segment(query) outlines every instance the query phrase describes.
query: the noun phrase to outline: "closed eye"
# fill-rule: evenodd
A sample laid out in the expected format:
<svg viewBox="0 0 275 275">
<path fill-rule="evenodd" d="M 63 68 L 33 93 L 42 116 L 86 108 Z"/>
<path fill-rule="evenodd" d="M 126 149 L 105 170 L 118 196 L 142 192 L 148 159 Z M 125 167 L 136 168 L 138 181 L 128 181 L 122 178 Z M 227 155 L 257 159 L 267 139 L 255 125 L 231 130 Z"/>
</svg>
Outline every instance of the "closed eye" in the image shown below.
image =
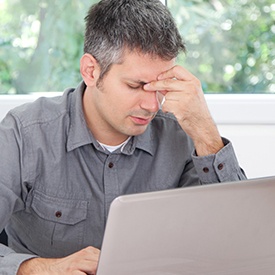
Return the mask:
<svg viewBox="0 0 275 275">
<path fill-rule="evenodd" d="M 140 85 L 136 86 L 130 85 L 128 84 L 127 86 L 131 89 L 136 90 L 141 88 L 141 86 Z"/>
</svg>

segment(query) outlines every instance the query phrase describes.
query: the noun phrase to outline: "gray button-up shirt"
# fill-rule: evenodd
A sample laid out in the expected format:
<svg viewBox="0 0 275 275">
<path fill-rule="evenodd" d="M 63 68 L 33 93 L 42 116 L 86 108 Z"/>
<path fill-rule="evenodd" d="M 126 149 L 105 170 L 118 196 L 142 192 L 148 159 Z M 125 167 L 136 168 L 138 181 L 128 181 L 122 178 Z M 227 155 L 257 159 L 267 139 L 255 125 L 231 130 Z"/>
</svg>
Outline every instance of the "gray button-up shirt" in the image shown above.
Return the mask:
<svg viewBox="0 0 275 275">
<path fill-rule="evenodd" d="M 245 178 L 237 162 L 231 143 L 224 139 L 225 147 L 215 155 L 200 157 L 195 156 L 192 142 L 179 125 L 174 117 L 160 111 L 142 135 L 131 138 L 123 148 L 110 153 L 102 148 L 94 138 L 86 124 L 81 101 L 86 84 L 82 83 L 75 89 L 67 89 L 62 96 L 53 98 L 41 98 L 32 103 L 22 105 L 9 112 L 0 125 L 0 231 L 5 227 L 9 237 L 9 248 L 0 245 L 0 274 L 15 274 L 21 262 L 35 255 L 43 257 L 60 257 L 70 254 L 90 245 L 100 248 L 110 204 L 115 197 L 124 194 L 152 191 L 210 183 L 237 180 Z"/>
</svg>

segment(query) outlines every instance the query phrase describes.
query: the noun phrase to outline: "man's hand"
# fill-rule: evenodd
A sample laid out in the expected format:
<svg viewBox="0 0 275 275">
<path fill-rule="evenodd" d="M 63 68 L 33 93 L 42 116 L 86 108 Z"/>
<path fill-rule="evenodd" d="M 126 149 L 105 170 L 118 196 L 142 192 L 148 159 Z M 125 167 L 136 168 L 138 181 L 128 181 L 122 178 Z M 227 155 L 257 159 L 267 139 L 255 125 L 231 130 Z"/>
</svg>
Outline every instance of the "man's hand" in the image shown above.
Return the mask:
<svg viewBox="0 0 275 275">
<path fill-rule="evenodd" d="M 150 91 L 159 91 L 165 98 L 162 107 L 162 111 L 174 114 L 183 130 L 191 137 L 195 145 L 196 151 L 199 156 L 207 155 L 216 153 L 224 146 L 217 128 L 212 118 L 206 103 L 200 81 L 187 70 L 180 66 L 175 66 L 159 75 L 157 81 L 153 81 L 145 85 L 144 84 L 144 89 Z"/>
<path fill-rule="evenodd" d="M 98 262 L 100 251 L 93 247 L 88 247 L 66 257 L 57 259 L 35 258 L 30 259 L 22 263 L 18 271 L 17 275 L 79 275 L 92 275 L 96 274 Z"/>
</svg>

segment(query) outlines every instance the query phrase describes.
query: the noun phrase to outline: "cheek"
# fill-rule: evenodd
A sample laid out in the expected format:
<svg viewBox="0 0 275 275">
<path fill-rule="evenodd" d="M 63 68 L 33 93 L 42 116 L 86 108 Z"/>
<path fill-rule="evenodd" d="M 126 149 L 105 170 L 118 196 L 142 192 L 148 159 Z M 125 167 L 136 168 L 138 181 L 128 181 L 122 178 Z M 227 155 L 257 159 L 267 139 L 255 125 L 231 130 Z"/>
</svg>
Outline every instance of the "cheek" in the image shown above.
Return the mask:
<svg viewBox="0 0 275 275">
<path fill-rule="evenodd" d="M 101 102 L 104 106 L 104 111 L 107 116 L 112 120 L 116 120 L 119 119 L 124 116 L 127 111 L 127 107 L 128 108 L 126 96 L 122 96 L 120 92 L 116 93 L 117 92 L 113 90 L 113 92 L 106 92 L 101 98 Z"/>
<path fill-rule="evenodd" d="M 129 89 L 120 83 L 118 83 L 113 81 L 111 82 L 105 82 L 103 87 L 101 96 L 101 100 L 103 100 L 105 107 L 109 109 L 110 112 L 116 114 L 128 112 L 132 110 L 134 110 L 138 108 L 140 99 L 140 95 L 139 91 L 134 91 Z"/>
<path fill-rule="evenodd" d="M 126 112 L 135 109 L 137 109 L 139 105 L 139 97 L 138 93 L 132 92 L 133 91 L 130 92 L 126 90 L 117 90 L 117 92 L 112 93 L 112 94 L 108 100 L 109 104 L 112 104 L 113 108 L 118 112 Z"/>
</svg>

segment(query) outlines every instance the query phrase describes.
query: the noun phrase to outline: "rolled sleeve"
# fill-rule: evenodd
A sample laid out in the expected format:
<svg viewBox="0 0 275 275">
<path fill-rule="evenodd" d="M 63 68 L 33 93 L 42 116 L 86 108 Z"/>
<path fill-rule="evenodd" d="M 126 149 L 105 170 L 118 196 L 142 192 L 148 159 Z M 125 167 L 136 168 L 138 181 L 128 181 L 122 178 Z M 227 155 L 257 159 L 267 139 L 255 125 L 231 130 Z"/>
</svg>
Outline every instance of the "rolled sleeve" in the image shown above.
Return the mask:
<svg viewBox="0 0 275 275">
<path fill-rule="evenodd" d="M 3 275 L 16 275 L 21 264 L 22 263 L 27 260 L 33 258 L 37 257 L 38 256 L 27 254 L 15 253 L 13 250 L 5 246 L 0 244 L 0 274 Z"/>
<path fill-rule="evenodd" d="M 239 166 L 232 144 L 228 139 L 222 138 L 225 146 L 216 154 L 200 157 L 193 152 L 192 156 L 195 167 L 200 180 L 202 184 L 222 182 L 232 181 L 236 181 L 241 180 L 246 178 L 246 177 L 243 171 Z"/>
</svg>

